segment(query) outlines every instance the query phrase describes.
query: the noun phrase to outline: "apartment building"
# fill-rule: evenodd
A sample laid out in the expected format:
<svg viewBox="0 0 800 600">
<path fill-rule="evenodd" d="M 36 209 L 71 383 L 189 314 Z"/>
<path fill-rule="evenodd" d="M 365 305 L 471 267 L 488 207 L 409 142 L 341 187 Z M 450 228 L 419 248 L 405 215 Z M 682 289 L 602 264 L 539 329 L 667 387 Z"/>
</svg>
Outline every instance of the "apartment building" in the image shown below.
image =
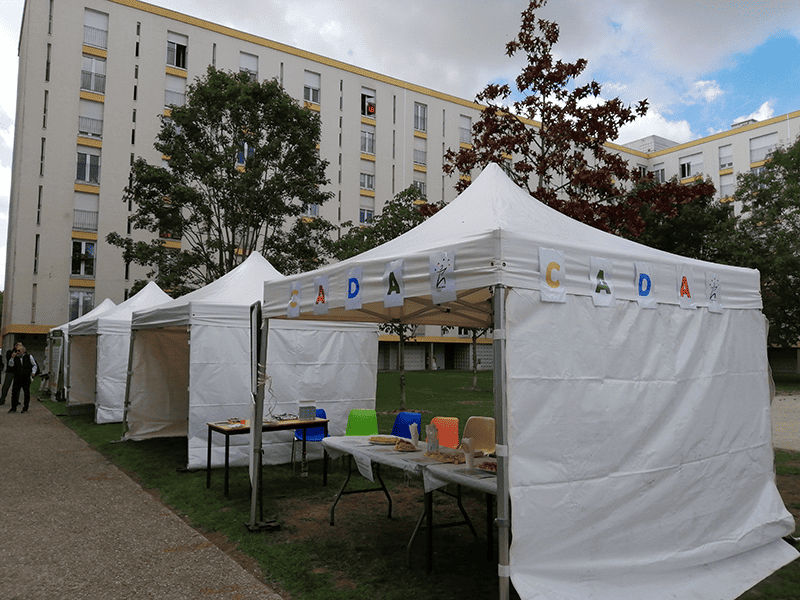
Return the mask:
<svg viewBox="0 0 800 600">
<path fill-rule="evenodd" d="M 163 115 L 169 115 L 169 106 L 184 104 L 187 85 L 213 65 L 219 69 L 247 72 L 260 80 L 276 78 L 291 95 L 321 116 L 320 154 L 329 161 L 331 202 L 306 209 L 309 217 L 321 216 L 333 223 L 368 221 L 391 197 L 411 185 L 418 186 L 431 201 L 452 201 L 454 180 L 442 173 L 443 152 L 470 143 L 471 128 L 481 109 L 472 102 L 136 0 L 26 0 L 20 37 L 17 101 L 2 328 L 4 348 L 21 338 L 36 351 L 50 328 L 78 317 L 106 298 L 121 303 L 135 280 L 145 278 L 146 269 L 123 263 L 121 252 L 104 241 L 112 230 L 145 240 L 150 236 L 130 228 L 131 205 L 121 201 L 132 162 L 139 156 L 156 165 L 164 159 L 152 148 Z M 684 181 L 709 174 L 725 199 L 732 193 L 736 172 L 761 166 L 770 148 L 794 140 L 800 131 L 800 112 L 763 122 L 749 124 L 681 146 L 654 136 L 626 146 L 611 146 L 635 165 L 664 179 L 677 175 Z M 405 355 L 410 368 L 470 366 L 468 333 L 427 330 Z M 381 359 L 387 369 L 396 361 L 389 342 Z M 483 368 L 491 368 L 491 353 L 481 352 Z M 178 246 L 180 241 L 164 237 L 163 244 Z"/>
</svg>

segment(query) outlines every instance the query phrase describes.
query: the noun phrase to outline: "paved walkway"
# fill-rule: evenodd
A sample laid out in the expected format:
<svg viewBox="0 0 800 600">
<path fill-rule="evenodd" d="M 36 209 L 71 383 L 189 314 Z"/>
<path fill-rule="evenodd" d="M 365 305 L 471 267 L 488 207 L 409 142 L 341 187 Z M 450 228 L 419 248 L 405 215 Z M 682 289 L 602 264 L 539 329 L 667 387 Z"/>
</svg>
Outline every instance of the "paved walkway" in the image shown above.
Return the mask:
<svg viewBox="0 0 800 600">
<path fill-rule="evenodd" d="M 777 448 L 796 451 L 800 451 L 800 395 L 776 395 L 772 401 L 771 412 L 773 427 L 773 446 Z"/>
<path fill-rule="evenodd" d="M 54 599 L 166 599 L 281 600 L 279 596 L 96 452 L 33 398 L 29 414 L 8 414 L 9 402 L 0 408 L 0 598 L 9 600 Z"/>
</svg>

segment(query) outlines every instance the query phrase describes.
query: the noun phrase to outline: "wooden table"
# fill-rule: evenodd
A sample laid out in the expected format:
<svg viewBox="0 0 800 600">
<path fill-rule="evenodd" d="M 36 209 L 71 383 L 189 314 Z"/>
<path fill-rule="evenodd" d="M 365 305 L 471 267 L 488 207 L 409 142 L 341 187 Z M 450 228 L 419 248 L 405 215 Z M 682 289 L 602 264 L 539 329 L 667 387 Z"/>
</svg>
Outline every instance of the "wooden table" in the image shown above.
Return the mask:
<svg viewBox="0 0 800 600">
<path fill-rule="evenodd" d="M 207 474 L 207 488 L 210 488 L 211 473 L 212 433 L 217 432 L 225 437 L 224 489 L 224 494 L 228 498 L 229 480 L 229 458 L 230 436 L 249 434 L 251 430 L 248 419 L 244 424 L 230 423 L 226 421 L 207 423 L 208 429 Z M 262 425 L 262 432 L 268 432 L 303 429 L 302 449 L 302 462 L 306 464 L 306 433 L 308 428 L 324 427 L 325 438 L 328 436 L 328 419 L 315 418 L 306 420 L 297 419 L 278 421 L 265 421 Z M 323 473 L 323 485 L 327 485 L 327 464 L 324 464 Z"/>
</svg>

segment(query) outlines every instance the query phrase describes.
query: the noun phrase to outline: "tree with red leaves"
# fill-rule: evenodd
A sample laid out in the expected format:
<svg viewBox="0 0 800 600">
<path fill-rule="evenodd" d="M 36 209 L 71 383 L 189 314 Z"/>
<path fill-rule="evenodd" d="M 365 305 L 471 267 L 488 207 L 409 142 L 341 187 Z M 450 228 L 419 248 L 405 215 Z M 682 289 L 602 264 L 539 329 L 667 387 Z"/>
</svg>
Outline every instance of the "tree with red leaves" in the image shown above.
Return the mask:
<svg viewBox="0 0 800 600">
<path fill-rule="evenodd" d="M 630 193 L 631 184 L 642 176 L 619 154 L 607 144 L 617 138 L 621 127 L 647 112 L 648 104 L 645 99 L 633 107 L 627 106 L 618 98 L 601 101 L 601 85 L 595 81 L 577 87 L 575 82 L 588 65 L 584 58 L 571 63 L 555 59 L 552 51 L 559 38 L 559 27 L 556 23 L 536 17 L 536 11 L 546 4 L 546 0 L 532 0 L 524 12 L 518 37 L 506 44 L 506 54 L 511 57 L 524 52 L 528 62 L 516 78 L 514 90 L 507 84 L 490 83 L 476 96 L 476 102 L 485 106 L 481 116 L 473 125 L 471 146 L 447 151 L 445 155 L 445 172 L 467 175 L 456 184 L 457 191 L 467 188 L 472 171 L 493 162 L 500 164 L 515 182 L 540 201 L 575 219 L 612 233 L 635 238 L 644 230 L 643 209 L 674 216 L 676 205 L 686 202 L 700 193 L 714 194 L 712 184 L 703 184 L 703 189 L 691 189 L 672 183 L 640 195 Z"/>
</svg>

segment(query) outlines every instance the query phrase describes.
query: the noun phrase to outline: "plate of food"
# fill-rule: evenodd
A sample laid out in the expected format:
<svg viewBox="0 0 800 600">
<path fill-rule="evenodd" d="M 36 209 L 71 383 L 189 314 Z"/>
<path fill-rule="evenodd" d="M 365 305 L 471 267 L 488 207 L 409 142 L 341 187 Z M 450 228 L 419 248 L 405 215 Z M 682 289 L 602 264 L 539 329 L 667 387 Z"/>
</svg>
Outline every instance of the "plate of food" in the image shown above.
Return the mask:
<svg viewBox="0 0 800 600">
<path fill-rule="evenodd" d="M 410 440 L 401 438 L 396 441 L 394 448 L 396 451 L 405 452 L 415 452 L 419 450 Z"/>
<path fill-rule="evenodd" d="M 497 473 L 497 462 L 485 462 L 474 466 L 479 470 L 495 474 Z"/>
<path fill-rule="evenodd" d="M 371 436 L 367 439 L 369 443 L 375 445 L 394 445 L 398 440 L 398 438 L 394 436 Z"/>
<path fill-rule="evenodd" d="M 454 453 L 448 453 L 440 451 L 429 451 L 424 453 L 424 456 L 436 460 L 436 461 L 451 464 L 465 464 L 465 459 L 463 453 L 456 454 Z"/>
</svg>

